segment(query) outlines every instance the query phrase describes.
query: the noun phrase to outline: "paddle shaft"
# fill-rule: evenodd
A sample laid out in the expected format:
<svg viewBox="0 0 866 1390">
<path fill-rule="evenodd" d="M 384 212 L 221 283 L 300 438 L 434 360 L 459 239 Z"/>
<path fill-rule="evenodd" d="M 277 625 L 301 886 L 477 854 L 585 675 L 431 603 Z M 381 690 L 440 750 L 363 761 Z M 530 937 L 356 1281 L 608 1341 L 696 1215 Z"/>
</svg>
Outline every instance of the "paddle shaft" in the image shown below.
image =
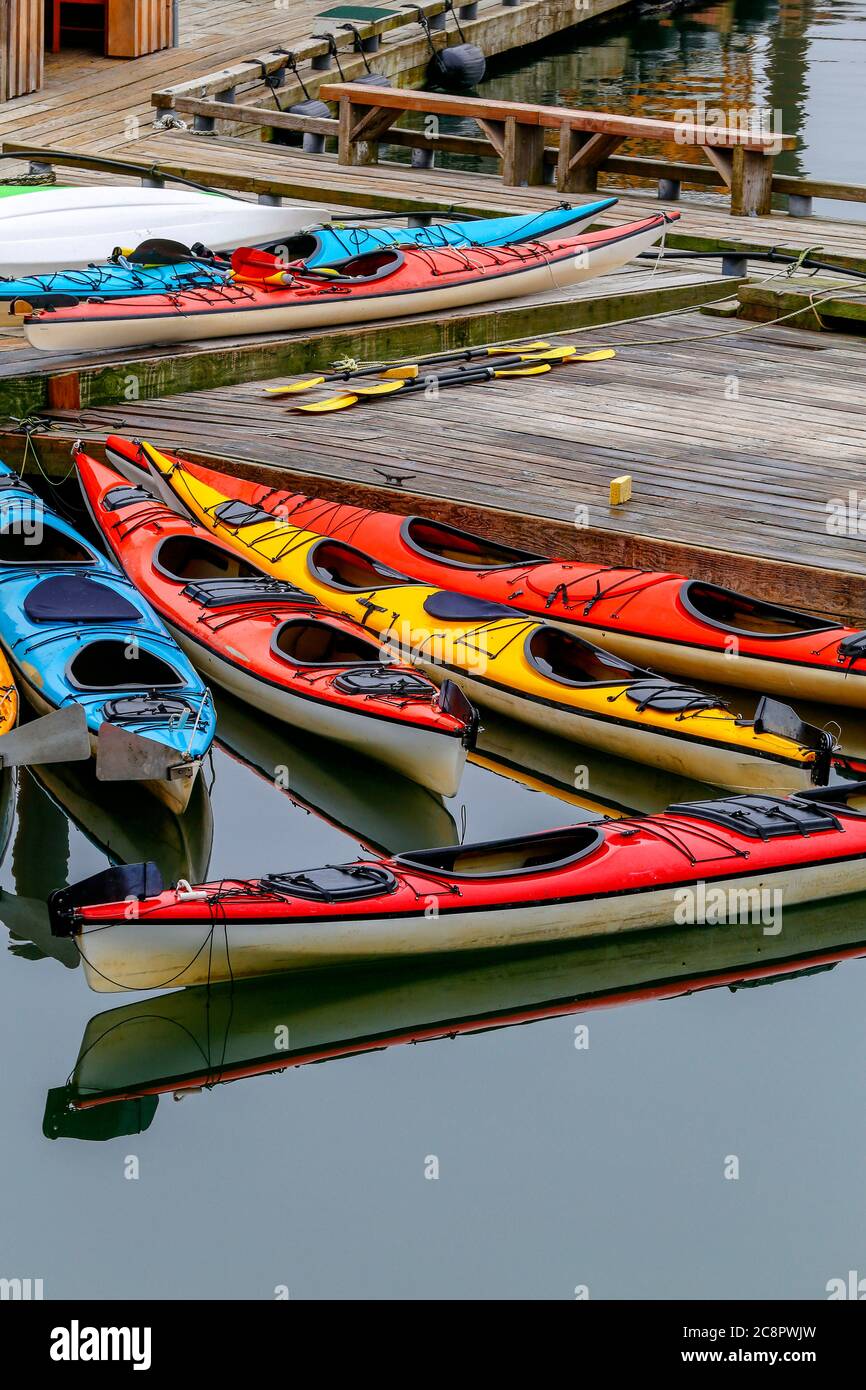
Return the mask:
<svg viewBox="0 0 866 1390">
<path fill-rule="evenodd" d="M 470 362 L 490 356 L 512 357 L 524 352 L 534 352 L 548 350 L 551 346 L 545 342 L 527 343 L 523 349 L 516 345 L 511 349 L 496 346 L 492 347 L 467 348 L 456 352 L 420 358 L 415 363 L 393 364 L 395 370 L 401 366 L 420 367 L 457 362 Z M 389 370 L 386 364 L 324 373 L 307 382 L 301 382 L 289 387 L 282 388 L 272 394 L 287 394 L 298 393 L 317 385 L 333 382 L 348 381 L 355 378 L 381 374 Z"/>
<path fill-rule="evenodd" d="M 524 376 L 537 374 L 556 365 L 606 360 L 616 355 L 612 349 L 601 349 L 578 355 L 575 350 L 561 349 L 547 357 L 544 353 L 520 355 L 498 359 L 495 365 L 476 364 L 463 366 L 442 374 L 429 373 L 423 376 L 381 384 L 394 386 L 390 392 L 374 388 L 356 395 L 349 390 L 345 395 L 303 406 L 295 406 L 294 410 L 306 413 L 326 413 L 348 408 L 364 400 L 424 390 L 435 383 L 436 389 L 461 384 L 479 383 L 499 377 Z"/>
</svg>

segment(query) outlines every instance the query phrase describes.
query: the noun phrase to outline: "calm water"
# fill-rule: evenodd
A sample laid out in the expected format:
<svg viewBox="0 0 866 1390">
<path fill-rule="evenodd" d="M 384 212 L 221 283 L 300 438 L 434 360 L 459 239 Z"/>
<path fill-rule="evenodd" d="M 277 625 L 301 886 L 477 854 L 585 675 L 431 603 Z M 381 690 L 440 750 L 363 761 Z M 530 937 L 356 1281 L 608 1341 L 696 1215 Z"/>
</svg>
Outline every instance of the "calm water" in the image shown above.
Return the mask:
<svg viewBox="0 0 866 1390">
<path fill-rule="evenodd" d="M 269 982 L 241 989 L 147 997 L 94 995 L 67 949 L 47 936 L 46 891 L 121 859 L 157 858 L 169 876 L 248 874 L 352 858 L 364 842 L 393 849 L 550 826 L 590 813 L 570 792 L 576 762 L 588 765 L 589 792 L 614 812 L 625 804 L 652 809 L 695 789 L 488 721 L 484 766 L 469 767 L 461 795 L 447 807 L 420 790 L 309 741 L 301 746 L 226 700 L 208 784 L 181 825 L 135 789 L 100 790 L 81 772 L 45 771 L 2 781 L 2 899 L 7 948 L 0 963 L 0 1090 L 2 1163 L 0 1277 L 44 1278 L 46 1295 L 270 1298 L 283 1285 L 295 1297 L 516 1297 L 568 1299 L 584 1284 L 592 1297 L 753 1296 L 821 1297 L 827 1280 L 862 1267 L 864 1244 L 862 1158 L 866 1136 L 863 1069 L 865 964 L 855 959 L 755 987 L 674 994 L 696 976 L 717 977 L 746 964 L 772 972 L 774 961 L 866 943 L 866 904 L 833 903 L 786 915 L 781 939 L 749 927 L 657 934 L 531 958 Z M 233 1074 L 276 1068 L 275 1033 L 286 1026 L 297 1058 L 355 1055 L 206 1089 L 174 1103 L 172 1090 L 226 1069 Z M 161 1097 L 66 1112 L 70 1085 L 116 1097 L 163 1091 Z M 292 797 L 273 786 L 273 768 L 290 768 Z M 739 1180 L 722 1176 L 730 1155 L 739 1158 Z M 438 1180 L 424 1178 L 431 1155 L 439 1161 Z"/>
<path fill-rule="evenodd" d="M 532 50 L 519 61 L 494 59 L 481 91 L 491 97 L 584 107 L 668 119 L 681 109 L 734 111 L 754 109 L 778 112 L 777 127 L 798 137 L 798 148 L 777 157 L 779 172 L 850 183 L 864 182 L 863 139 L 866 134 L 862 96 L 866 34 L 866 5 L 860 0 L 839 0 L 824 4 L 785 0 L 728 0 L 670 15 L 658 13 L 599 22 Z M 863 217 L 863 205 L 818 200 L 814 210 L 842 217 Z M 700 152 L 673 144 L 654 147 L 674 160 L 704 162 Z M 655 151 L 650 143 L 621 146 L 620 152 L 647 155 Z M 449 130 L 477 135 L 473 122 L 450 122 Z M 605 175 L 603 182 L 625 187 L 635 180 Z M 686 190 L 683 200 L 718 196 Z M 454 158 L 449 163 L 464 168 L 468 162 Z"/>
</svg>

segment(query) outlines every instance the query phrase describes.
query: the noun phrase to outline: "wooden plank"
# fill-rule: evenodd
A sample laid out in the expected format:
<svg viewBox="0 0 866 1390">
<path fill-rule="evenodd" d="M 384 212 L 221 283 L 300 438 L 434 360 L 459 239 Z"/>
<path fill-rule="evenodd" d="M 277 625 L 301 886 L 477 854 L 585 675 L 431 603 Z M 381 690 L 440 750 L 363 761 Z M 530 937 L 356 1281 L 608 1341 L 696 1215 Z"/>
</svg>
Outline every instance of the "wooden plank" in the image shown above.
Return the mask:
<svg viewBox="0 0 866 1390">
<path fill-rule="evenodd" d="M 44 48 L 44 19 L 43 0 L 4 0 L 0 22 L 0 101 L 4 102 L 38 90 L 43 82 Z"/>
<path fill-rule="evenodd" d="M 676 139 L 681 143 L 728 148 L 743 147 L 756 150 L 796 148 L 796 137 L 744 130 L 738 127 L 711 127 L 688 122 L 650 118 L 624 116 L 619 114 L 402 89 L 391 89 L 378 94 L 365 87 L 350 83 L 326 83 L 319 90 L 324 100 L 337 100 L 347 96 L 359 106 L 377 104 L 405 111 L 424 112 L 505 122 L 508 118 L 527 125 L 541 125 L 556 129 L 563 127 L 592 133 L 618 135 L 623 138 Z"/>
</svg>

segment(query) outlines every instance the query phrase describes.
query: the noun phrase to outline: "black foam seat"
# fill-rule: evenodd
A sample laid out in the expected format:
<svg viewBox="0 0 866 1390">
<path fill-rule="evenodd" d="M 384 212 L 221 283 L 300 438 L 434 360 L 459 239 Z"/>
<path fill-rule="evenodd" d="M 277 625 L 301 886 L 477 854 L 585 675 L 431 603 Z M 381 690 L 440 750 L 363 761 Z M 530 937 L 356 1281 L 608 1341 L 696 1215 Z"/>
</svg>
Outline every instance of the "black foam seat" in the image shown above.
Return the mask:
<svg viewBox="0 0 866 1390">
<path fill-rule="evenodd" d="M 62 574 L 45 578 L 30 591 L 24 600 L 23 609 L 30 621 L 38 623 L 61 622 L 79 623 L 128 622 L 141 620 L 141 612 L 118 591 L 86 575 Z"/>
<path fill-rule="evenodd" d="M 443 590 L 430 595 L 424 602 L 424 611 L 431 617 L 447 621 L 471 622 L 495 620 L 504 617 L 513 619 L 517 616 L 513 610 L 501 604 L 449 591 Z"/>
</svg>

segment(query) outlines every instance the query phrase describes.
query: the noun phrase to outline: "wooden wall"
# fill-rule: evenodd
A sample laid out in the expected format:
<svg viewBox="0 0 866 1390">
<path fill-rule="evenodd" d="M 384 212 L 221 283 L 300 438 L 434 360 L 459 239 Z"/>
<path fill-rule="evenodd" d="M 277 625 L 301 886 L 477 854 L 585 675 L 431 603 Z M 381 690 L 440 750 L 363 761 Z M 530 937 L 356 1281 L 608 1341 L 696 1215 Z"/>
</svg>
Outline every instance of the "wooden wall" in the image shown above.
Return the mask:
<svg viewBox="0 0 866 1390">
<path fill-rule="evenodd" d="M 171 32 L 172 0 L 109 0 L 107 50 L 108 56 L 131 58 L 154 52 L 170 46 Z"/>
<path fill-rule="evenodd" d="M 44 54 L 44 0 L 0 0 L 0 102 L 40 89 L 43 82 Z"/>
</svg>

